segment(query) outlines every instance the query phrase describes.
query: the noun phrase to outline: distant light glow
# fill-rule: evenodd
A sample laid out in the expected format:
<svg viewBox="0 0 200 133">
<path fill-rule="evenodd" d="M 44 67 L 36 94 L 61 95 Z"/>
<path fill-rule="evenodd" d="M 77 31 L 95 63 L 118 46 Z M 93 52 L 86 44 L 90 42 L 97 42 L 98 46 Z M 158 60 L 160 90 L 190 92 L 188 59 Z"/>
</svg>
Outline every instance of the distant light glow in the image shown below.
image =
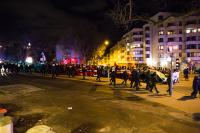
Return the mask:
<svg viewBox="0 0 200 133">
<path fill-rule="evenodd" d="M 159 35 L 164 35 L 164 31 L 159 31 Z"/>
<path fill-rule="evenodd" d="M 106 44 L 104 45 L 108 45 L 109 43 L 109 41 L 107 39 L 104 43 Z"/>
<path fill-rule="evenodd" d="M 168 57 L 167 60 L 169 63 L 171 61 L 171 57 Z"/>
<path fill-rule="evenodd" d="M 190 29 L 186 29 L 186 33 L 190 33 L 191 30 Z"/>
<path fill-rule="evenodd" d="M 162 62 L 161 60 L 161 66 L 163 67 L 167 66 L 167 62 L 168 64 L 167 60 L 163 60 Z"/>
<path fill-rule="evenodd" d="M 29 48 L 31 45 L 30 41 L 28 44 Z"/>
<path fill-rule="evenodd" d="M 197 31 L 197 29 L 193 29 L 192 33 L 193 32 L 196 33 Z"/>
<path fill-rule="evenodd" d="M 1 61 L 0 59 L 0 64 L 3 63 L 2 59 Z"/>
<path fill-rule="evenodd" d="M 150 58 L 147 58 L 147 65 L 149 66 L 153 66 L 151 65 L 157 64 L 152 62 L 154 61 Z"/>
<path fill-rule="evenodd" d="M 31 57 L 27 57 L 25 61 L 27 63 L 32 64 L 33 62 L 33 58 Z"/>
</svg>

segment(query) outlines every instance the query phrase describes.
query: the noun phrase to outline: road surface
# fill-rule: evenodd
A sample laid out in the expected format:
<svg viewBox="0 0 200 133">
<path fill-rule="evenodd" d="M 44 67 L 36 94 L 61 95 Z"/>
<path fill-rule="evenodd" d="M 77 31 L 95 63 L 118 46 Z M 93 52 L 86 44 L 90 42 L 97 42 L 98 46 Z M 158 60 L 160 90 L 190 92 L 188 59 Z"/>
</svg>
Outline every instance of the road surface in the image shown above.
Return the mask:
<svg viewBox="0 0 200 133">
<path fill-rule="evenodd" d="M 8 109 L 9 111 L 7 115 L 12 116 L 14 120 L 15 133 L 22 133 L 35 125 L 43 124 L 51 127 L 57 133 L 189 133 L 187 132 L 196 133 L 200 133 L 200 123 L 199 119 L 192 119 L 191 115 L 180 111 L 151 102 L 145 100 L 136 96 L 131 93 L 129 93 L 121 88 L 116 88 L 100 85 L 78 81 L 64 80 L 59 79 L 53 80 L 47 77 L 26 76 L 14 75 L 12 77 L 5 79 L 0 79 L 0 106 Z M 131 92 L 133 90 L 127 90 Z"/>
</svg>

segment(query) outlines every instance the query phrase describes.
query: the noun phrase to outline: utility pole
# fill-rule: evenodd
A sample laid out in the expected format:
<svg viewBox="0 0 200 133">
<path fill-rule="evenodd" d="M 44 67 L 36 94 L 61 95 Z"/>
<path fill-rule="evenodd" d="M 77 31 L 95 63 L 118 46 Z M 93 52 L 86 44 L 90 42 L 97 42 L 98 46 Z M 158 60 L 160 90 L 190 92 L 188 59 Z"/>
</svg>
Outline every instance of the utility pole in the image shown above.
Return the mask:
<svg viewBox="0 0 200 133">
<path fill-rule="evenodd" d="M 171 79 L 169 91 L 170 96 L 172 96 L 173 90 L 173 53 L 171 53 L 171 61 L 170 65 L 171 69 L 171 78 L 170 76 Z"/>
</svg>

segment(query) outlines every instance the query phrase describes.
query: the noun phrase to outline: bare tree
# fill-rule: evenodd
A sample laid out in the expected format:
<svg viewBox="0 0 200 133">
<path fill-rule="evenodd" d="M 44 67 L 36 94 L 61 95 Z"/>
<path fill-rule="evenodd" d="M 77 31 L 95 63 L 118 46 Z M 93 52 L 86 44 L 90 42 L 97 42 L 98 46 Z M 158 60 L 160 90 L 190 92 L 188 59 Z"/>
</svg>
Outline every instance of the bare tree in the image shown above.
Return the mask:
<svg viewBox="0 0 200 133">
<path fill-rule="evenodd" d="M 149 18 L 150 17 L 144 16 L 139 16 L 135 13 L 134 9 L 135 5 L 133 0 L 113 0 L 114 7 L 112 8 L 109 14 L 109 15 L 112 19 L 115 24 L 121 27 L 125 28 L 125 30 L 128 30 L 130 24 L 136 21 L 141 21 L 148 22 L 154 24 L 158 23 L 154 21 Z M 183 10 L 187 12 L 181 17 L 186 17 L 192 14 L 200 11 L 200 0 L 192 0 L 188 2 L 188 7 L 184 7 L 186 8 Z M 164 8 L 168 9 L 167 8 L 169 5 L 169 1 L 164 0 L 160 0 L 158 1 L 153 1 L 156 2 L 162 3 L 161 5 L 164 5 Z M 180 4 L 180 1 L 178 0 L 174 0 L 174 3 L 176 3 L 176 5 Z M 161 8 L 160 6 L 158 7 Z M 189 10 L 188 8 L 189 6 Z"/>
<path fill-rule="evenodd" d="M 120 26 L 121 27 L 125 28 L 126 30 L 128 29 L 128 25 L 134 21 L 136 21 L 140 20 L 149 22 L 153 23 L 155 22 L 151 20 L 147 17 L 143 16 L 138 16 L 135 14 L 134 14 L 133 10 L 134 4 L 133 0 L 119 0 L 116 2 L 116 0 L 112 1 L 114 2 L 115 1 L 116 3 L 114 3 L 114 8 L 110 11 L 109 16 L 113 19 L 114 23 Z"/>
</svg>

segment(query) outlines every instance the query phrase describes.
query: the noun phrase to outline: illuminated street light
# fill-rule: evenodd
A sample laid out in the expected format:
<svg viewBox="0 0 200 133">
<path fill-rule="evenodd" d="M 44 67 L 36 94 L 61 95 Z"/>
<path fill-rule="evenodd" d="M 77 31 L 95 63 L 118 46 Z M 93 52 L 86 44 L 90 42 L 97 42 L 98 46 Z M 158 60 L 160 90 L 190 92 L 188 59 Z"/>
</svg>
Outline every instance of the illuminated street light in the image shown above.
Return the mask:
<svg viewBox="0 0 200 133">
<path fill-rule="evenodd" d="M 27 57 L 25 61 L 27 63 L 32 64 L 33 62 L 33 58 L 31 57 Z"/>
<path fill-rule="evenodd" d="M 109 45 L 109 41 L 107 39 L 104 43 L 105 45 Z"/>
</svg>

